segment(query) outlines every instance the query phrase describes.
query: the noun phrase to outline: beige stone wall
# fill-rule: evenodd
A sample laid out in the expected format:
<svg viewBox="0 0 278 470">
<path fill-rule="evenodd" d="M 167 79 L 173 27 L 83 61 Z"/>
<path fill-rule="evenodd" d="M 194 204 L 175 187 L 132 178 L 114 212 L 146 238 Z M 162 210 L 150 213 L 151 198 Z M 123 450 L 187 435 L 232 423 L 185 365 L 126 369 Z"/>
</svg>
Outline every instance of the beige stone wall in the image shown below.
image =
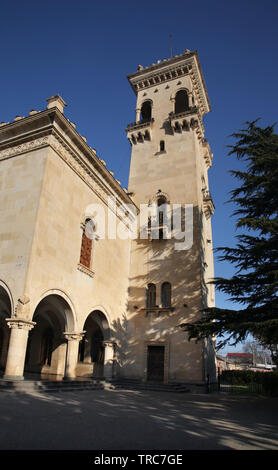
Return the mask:
<svg viewBox="0 0 278 470">
<path fill-rule="evenodd" d="M 47 152 L 46 148 L 11 157 L 1 161 L 0 182 L 0 280 L 6 283 L 12 294 L 14 305 L 18 298 L 24 293 L 25 289 L 26 276 L 29 264 L 29 260 L 33 239 L 37 214 L 38 210 Z"/>
<path fill-rule="evenodd" d="M 26 287 L 31 300 L 30 310 L 34 311 L 41 298 L 48 294 L 54 293 L 63 295 L 66 300 L 70 300 L 70 304 L 74 311 L 74 324 L 67 326 L 76 331 L 82 331 L 86 318 L 94 309 L 101 309 L 107 316 L 111 326 L 116 319 L 125 313 L 126 302 L 129 262 L 129 242 L 118 240 L 98 240 L 93 242 L 92 269 L 95 276 L 91 277 L 77 269 L 79 263 L 82 233 L 81 224 L 84 220 L 84 214 L 87 207 L 91 204 L 97 203 L 102 205 L 107 213 L 107 208 L 103 203 L 69 166 L 63 161 L 57 153 L 49 148 L 33 245 Z"/>
<path fill-rule="evenodd" d="M 149 126 L 151 141 L 138 142 L 132 145 L 132 153 L 130 170 L 129 191 L 134 193 L 133 198 L 137 205 L 153 200 L 158 190 L 166 194 L 172 204 L 192 204 L 194 208 L 194 228 L 192 249 L 185 251 L 177 251 L 173 248 L 176 240 L 160 241 L 134 241 L 132 245 L 127 336 L 130 348 L 128 356 L 123 356 L 123 374 L 146 377 L 147 358 L 146 353 L 147 345 L 158 344 L 165 345 L 165 380 L 174 381 L 200 382 L 206 378 L 209 357 L 213 360 L 213 350 L 210 345 L 192 342 L 188 342 L 187 335 L 179 328 L 179 324 L 200 318 L 202 308 L 207 304 L 212 305 L 214 301 L 213 294 L 207 284 L 207 279 L 213 275 L 212 243 L 208 243 L 208 239 L 212 242 L 211 223 L 203 213 L 203 203 L 202 180 L 208 186 L 207 166 L 204 157 L 203 145 L 195 130 L 190 128 L 179 133 L 172 132 L 168 118 L 170 112 L 174 111 L 173 98 L 179 89 L 185 89 L 192 92 L 192 85 L 189 75 L 162 84 L 158 84 L 138 92 L 136 109 L 140 109 L 144 100 L 152 100 L 152 115 L 154 122 Z M 172 284 L 172 298 L 173 312 L 154 312 L 146 316 L 146 290 L 148 283 L 155 283 L 157 290 L 157 304 L 161 307 L 160 286 L 165 280 Z M 165 152 L 159 152 L 161 139 L 165 142 Z"/>
</svg>

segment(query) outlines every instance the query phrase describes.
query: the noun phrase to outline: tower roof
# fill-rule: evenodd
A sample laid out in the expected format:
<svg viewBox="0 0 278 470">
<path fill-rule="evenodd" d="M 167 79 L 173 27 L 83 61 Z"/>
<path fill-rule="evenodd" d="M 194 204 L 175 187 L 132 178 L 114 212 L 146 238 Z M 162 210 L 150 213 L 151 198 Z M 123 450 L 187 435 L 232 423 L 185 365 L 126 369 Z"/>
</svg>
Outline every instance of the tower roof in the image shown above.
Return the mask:
<svg viewBox="0 0 278 470">
<path fill-rule="evenodd" d="M 202 113 L 205 114 L 211 110 L 210 104 L 205 83 L 197 51 L 193 51 L 185 50 L 183 54 L 172 57 L 174 58 L 159 60 L 146 68 L 139 64 L 137 72 L 128 75 L 127 77 L 136 95 L 137 95 L 139 91 L 158 85 L 163 82 L 167 82 L 186 75 L 191 75 L 192 83 L 199 97 L 202 104 Z"/>
</svg>

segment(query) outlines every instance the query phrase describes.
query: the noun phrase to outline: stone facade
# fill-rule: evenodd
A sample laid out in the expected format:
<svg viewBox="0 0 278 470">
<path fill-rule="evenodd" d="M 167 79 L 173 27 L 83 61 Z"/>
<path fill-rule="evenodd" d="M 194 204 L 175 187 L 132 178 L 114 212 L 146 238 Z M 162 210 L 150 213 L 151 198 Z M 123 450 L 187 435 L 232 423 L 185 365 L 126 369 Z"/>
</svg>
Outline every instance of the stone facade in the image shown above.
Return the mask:
<svg viewBox="0 0 278 470">
<path fill-rule="evenodd" d="M 207 171 L 213 161 L 209 146 L 204 137 L 203 116 L 210 108 L 197 53 L 186 51 L 182 55 L 144 68 L 139 66 L 138 71 L 128 77 L 137 98 L 135 122 L 127 127 L 127 135 L 132 147 L 129 186 L 127 191 L 116 179 L 64 114 L 66 104 L 59 95 L 49 98 L 47 109 L 41 112 L 31 111 L 28 117 L 16 117 L 13 123 L 0 123 L 0 355 L 0 365 L 7 378 L 22 378 L 30 373 L 54 375 L 71 379 L 77 376 L 131 377 L 140 379 L 202 383 L 208 374 L 215 376 L 215 357 L 213 340 L 198 344 L 189 341 L 179 326 L 182 322 L 199 318 L 204 307 L 214 305 L 214 291 L 208 282 L 213 276 L 212 234 L 210 217 L 215 209 L 209 192 Z M 191 244 L 185 249 L 178 249 L 171 225 L 169 239 L 152 239 L 146 226 L 147 237 L 129 236 L 131 224 L 139 220 L 143 206 L 161 201 L 173 210 L 174 204 L 192 207 L 193 235 Z M 159 221 L 158 233 L 163 233 L 163 222 Z M 90 220 L 92 236 L 88 236 L 87 227 Z M 153 291 L 151 303 L 149 297 L 151 284 Z"/>
</svg>

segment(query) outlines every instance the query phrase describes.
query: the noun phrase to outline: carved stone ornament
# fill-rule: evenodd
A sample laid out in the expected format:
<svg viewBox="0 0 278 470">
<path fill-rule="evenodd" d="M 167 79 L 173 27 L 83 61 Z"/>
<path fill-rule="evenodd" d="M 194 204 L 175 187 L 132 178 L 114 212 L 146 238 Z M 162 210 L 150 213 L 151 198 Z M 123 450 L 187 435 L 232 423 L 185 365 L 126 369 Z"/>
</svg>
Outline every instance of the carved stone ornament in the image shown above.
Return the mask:
<svg viewBox="0 0 278 470">
<path fill-rule="evenodd" d="M 29 297 L 27 297 L 24 293 L 18 300 L 18 302 L 15 309 L 15 318 L 26 319 L 26 320 L 30 318 L 30 304 L 29 306 L 30 301 Z"/>
<path fill-rule="evenodd" d="M 31 330 L 36 324 L 35 322 L 24 320 L 26 319 L 11 318 L 7 318 L 9 319 L 6 319 L 7 324 L 10 329 L 16 329 Z"/>
<path fill-rule="evenodd" d="M 65 332 L 63 333 L 66 340 L 69 341 L 81 341 L 83 337 L 86 332 L 84 331 L 80 332 Z"/>
<path fill-rule="evenodd" d="M 32 150 L 40 148 L 47 145 L 48 144 L 49 136 L 45 136 L 38 139 L 33 140 L 13 147 L 10 147 L 6 149 L 0 151 L 0 160 L 12 157 L 15 155 L 31 151 Z"/>
</svg>

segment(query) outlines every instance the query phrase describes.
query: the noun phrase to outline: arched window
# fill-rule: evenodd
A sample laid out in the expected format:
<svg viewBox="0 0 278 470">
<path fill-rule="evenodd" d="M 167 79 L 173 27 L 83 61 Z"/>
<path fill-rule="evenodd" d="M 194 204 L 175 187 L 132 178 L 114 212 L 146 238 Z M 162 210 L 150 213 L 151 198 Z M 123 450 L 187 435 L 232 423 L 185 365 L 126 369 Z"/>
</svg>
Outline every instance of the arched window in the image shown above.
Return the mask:
<svg viewBox="0 0 278 470">
<path fill-rule="evenodd" d="M 165 197 L 164 196 L 160 196 L 157 200 L 157 215 L 159 226 L 161 226 L 166 223 L 167 213 L 167 208 L 166 206 L 167 202 Z"/>
<path fill-rule="evenodd" d="M 146 300 L 147 308 L 155 307 L 156 305 L 156 286 L 153 284 L 148 284 L 147 291 L 147 296 Z"/>
<path fill-rule="evenodd" d="M 171 305 L 171 284 L 168 282 L 164 282 L 161 287 L 161 297 L 162 307 L 170 307 Z"/>
<path fill-rule="evenodd" d="M 141 111 L 141 121 L 146 121 L 146 122 L 151 120 L 152 116 L 152 102 L 150 101 L 146 101 L 142 104 Z"/>
<path fill-rule="evenodd" d="M 178 114 L 183 112 L 189 109 L 189 104 L 188 95 L 186 91 L 184 90 L 180 90 L 176 93 L 175 100 L 175 114 Z"/>
<path fill-rule="evenodd" d="M 93 234 L 95 226 L 93 220 L 88 218 L 85 222 L 82 235 L 81 249 L 80 258 L 80 264 L 90 269 L 91 268 L 92 248 Z"/>
</svg>

